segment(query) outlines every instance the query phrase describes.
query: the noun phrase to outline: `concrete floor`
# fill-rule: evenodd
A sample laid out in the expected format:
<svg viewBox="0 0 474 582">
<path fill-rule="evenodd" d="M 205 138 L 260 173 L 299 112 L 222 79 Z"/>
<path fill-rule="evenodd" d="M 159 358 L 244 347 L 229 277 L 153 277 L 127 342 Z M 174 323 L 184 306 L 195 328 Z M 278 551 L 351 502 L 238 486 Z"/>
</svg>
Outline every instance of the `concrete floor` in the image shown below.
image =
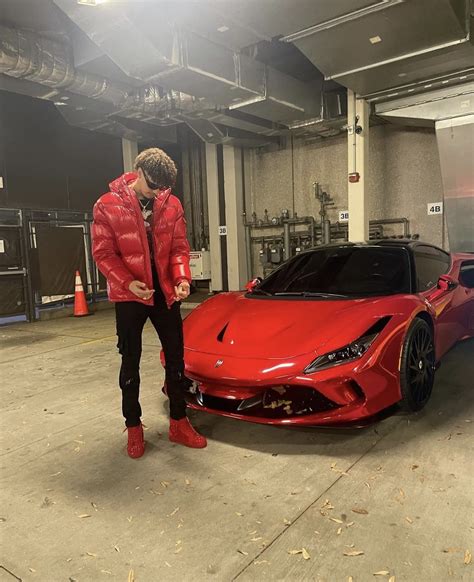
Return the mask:
<svg viewBox="0 0 474 582">
<path fill-rule="evenodd" d="M 473 581 L 474 574 L 468 551 L 473 552 L 473 405 L 474 342 L 464 342 L 448 353 L 437 376 L 434 396 L 427 409 L 417 417 L 395 416 L 365 430 L 291 430 L 254 425 L 192 412 L 193 423 L 209 438 L 209 448 L 197 451 L 171 444 L 166 438 L 167 420 L 165 400 L 160 391 L 163 374 L 157 359 L 158 343 L 151 328 L 146 329 L 142 373 L 144 418 L 148 448 L 142 460 L 131 460 L 126 456 L 118 387 L 113 312 L 105 311 L 85 319 L 65 319 L 0 329 L 2 394 L 2 448 L 0 529 L 2 546 L 0 581 L 82 582 L 113 581 L 120 582 L 270 580 L 341 582 L 379 580 L 420 582 Z"/>
</svg>

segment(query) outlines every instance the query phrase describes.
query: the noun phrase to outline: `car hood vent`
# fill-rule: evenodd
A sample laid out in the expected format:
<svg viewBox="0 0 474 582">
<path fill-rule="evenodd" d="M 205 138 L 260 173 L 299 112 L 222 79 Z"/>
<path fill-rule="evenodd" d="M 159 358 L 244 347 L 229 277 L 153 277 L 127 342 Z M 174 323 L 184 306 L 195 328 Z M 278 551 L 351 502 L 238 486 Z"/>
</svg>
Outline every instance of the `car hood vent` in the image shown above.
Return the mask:
<svg viewBox="0 0 474 582">
<path fill-rule="evenodd" d="M 219 342 L 223 342 L 224 336 L 226 331 L 229 324 L 229 321 L 222 329 L 219 334 L 218 333 L 217 339 Z"/>
</svg>

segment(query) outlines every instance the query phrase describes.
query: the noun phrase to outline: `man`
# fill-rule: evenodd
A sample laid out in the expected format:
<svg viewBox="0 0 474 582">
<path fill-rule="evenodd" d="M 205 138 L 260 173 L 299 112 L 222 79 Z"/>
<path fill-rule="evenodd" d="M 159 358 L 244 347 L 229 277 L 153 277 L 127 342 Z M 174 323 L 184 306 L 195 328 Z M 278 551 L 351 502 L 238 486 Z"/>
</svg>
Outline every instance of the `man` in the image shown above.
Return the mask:
<svg viewBox="0 0 474 582">
<path fill-rule="evenodd" d="M 180 311 L 180 301 L 188 296 L 190 291 L 189 245 L 186 236 L 186 224 L 182 207 L 178 199 L 170 193 L 175 183 L 177 171 L 173 160 L 164 152 L 156 147 L 140 152 L 135 161 L 135 172 L 124 174 L 110 184 L 110 192 L 102 196 L 94 206 L 94 221 L 92 229 L 93 256 L 99 268 L 106 278 L 109 298 L 115 304 L 118 346 L 122 359 L 119 382 L 122 393 L 122 409 L 128 434 L 128 455 L 133 458 L 142 457 L 145 448 L 139 400 L 139 368 L 142 349 L 142 333 L 148 317 L 160 337 L 165 357 L 166 390 L 170 403 L 169 440 L 194 448 L 206 447 L 206 439 L 195 431 L 186 417 L 185 389 L 190 385 L 184 374 L 183 326 Z"/>
</svg>

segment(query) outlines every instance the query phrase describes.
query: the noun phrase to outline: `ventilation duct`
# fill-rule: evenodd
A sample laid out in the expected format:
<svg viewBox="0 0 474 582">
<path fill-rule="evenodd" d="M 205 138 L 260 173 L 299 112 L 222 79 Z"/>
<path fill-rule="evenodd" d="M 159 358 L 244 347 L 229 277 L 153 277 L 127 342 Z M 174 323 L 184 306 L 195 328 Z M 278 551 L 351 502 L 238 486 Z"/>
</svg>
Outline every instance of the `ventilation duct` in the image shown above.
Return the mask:
<svg viewBox="0 0 474 582">
<path fill-rule="evenodd" d="M 320 110 L 319 93 L 308 85 L 275 70 L 248 56 L 196 34 L 182 29 L 174 22 L 176 15 L 166 13 L 166 6 L 155 7 L 151 2 L 144 5 L 103 4 L 92 10 L 66 0 L 54 1 L 80 29 L 128 76 L 147 82 L 152 82 L 169 89 L 208 99 L 219 105 L 243 111 L 271 121 L 279 122 L 314 117 Z"/>
</svg>

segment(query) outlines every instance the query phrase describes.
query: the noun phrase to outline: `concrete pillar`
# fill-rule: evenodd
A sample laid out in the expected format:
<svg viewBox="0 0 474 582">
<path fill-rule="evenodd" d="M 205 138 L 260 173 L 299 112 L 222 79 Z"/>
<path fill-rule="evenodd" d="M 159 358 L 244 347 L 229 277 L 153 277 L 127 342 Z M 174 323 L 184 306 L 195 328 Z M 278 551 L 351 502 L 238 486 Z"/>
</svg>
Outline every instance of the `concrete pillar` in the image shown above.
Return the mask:
<svg viewBox="0 0 474 582">
<path fill-rule="evenodd" d="M 135 159 L 138 154 L 138 146 L 137 142 L 122 137 L 122 146 L 123 162 L 124 172 L 130 172 L 134 170 L 134 163 Z"/>
<path fill-rule="evenodd" d="M 206 143 L 206 165 L 207 187 L 209 218 L 209 240 L 211 264 L 211 291 L 223 291 L 223 286 L 222 259 L 221 238 L 219 233 L 220 219 L 219 185 L 218 172 L 217 145 Z"/>
<path fill-rule="evenodd" d="M 247 262 L 245 240 L 245 230 L 242 217 L 244 208 L 243 168 L 242 149 L 231 146 L 223 146 L 224 185 L 225 205 L 225 214 L 227 230 L 227 254 L 228 276 L 228 286 L 230 291 L 235 291 L 243 289 L 248 279 L 247 270 Z"/>
<path fill-rule="evenodd" d="M 369 240 L 369 231 L 368 202 L 366 191 L 368 180 L 369 148 L 369 106 L 367 102 L 359 97 L 349 89 L 348 92 L 348 180 L 349 241 L 354 242 L 361 242 Z"/>
</svg>

